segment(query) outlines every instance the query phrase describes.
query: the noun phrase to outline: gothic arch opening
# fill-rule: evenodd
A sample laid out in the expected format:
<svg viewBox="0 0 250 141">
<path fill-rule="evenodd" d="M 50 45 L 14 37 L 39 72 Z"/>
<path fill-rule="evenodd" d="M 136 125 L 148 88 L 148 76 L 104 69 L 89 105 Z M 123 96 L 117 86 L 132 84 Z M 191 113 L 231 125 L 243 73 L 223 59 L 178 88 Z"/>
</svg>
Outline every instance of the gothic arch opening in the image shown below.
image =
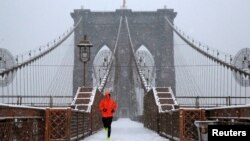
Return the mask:
<svg viewBox="0 0 250 141">
<path fill-rule="evenodd" d="M 103 45 L 96 55 L 93 62 L 92 73 L 93 83 L 93 87 L 96 87 L 100 85 L 101 83 L 101 81 L 106 72 L 108 68 L 108 64 L 110 63 L 112 55 L 112 52 L 107 45 Z M 112 91 L 113 86 L 112 85 L 114 84 L 112 84 L 114 77 L 112 77 L 113 71 L 112 69 L 111 72 L 111 73 L 107 81 L 106 88 L 110 89 Z"/>
<path fill-rule="evenodd" d="M 139 59 L 139 63 L 142 69 L 144 75 L 147 81 L 147 83 L 153 87 L 155 87 L 156 73 L 155 61 L 153 56 L 147 48 L 146 46 L 142 45 L 137 49 L 136 53 L 136 57 L 138 61 Z M 138 115 L 142 115 L 143 113 L 143 104 L 144 90 L 142 89 L 140 80 L 139 76 L 135 75 L 136 77 L 138 77 L 133 79 L 138 81 L 138 83 L 135 83 L 135 91 L 138 104 L 137 109 L 138 107 Z"/>
</svg>

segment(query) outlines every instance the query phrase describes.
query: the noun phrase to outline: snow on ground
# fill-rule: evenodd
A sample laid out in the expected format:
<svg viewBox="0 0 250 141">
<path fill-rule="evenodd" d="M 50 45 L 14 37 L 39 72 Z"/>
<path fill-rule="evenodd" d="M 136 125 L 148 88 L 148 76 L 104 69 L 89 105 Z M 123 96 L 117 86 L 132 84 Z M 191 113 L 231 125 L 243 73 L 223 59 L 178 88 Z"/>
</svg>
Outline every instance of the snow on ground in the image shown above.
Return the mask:
<svg viewBox="0 0 250 141">
<path fill-rule="evenodd" d="M 143 127 L 143 124 L 136 122 L 129 120 L 131 119 L 125 118 L 121 118 L 116 121 L 114 121 L 112 122 L 111 141 L 169 141 L 169 140 L 158 135 L 157 133 Z M 84 139 L 84 141 L 105 141 L 106 139 L 106 134 L 103 128 L 102 130 L 101 130 L 95 134 Z"/>
</svg>

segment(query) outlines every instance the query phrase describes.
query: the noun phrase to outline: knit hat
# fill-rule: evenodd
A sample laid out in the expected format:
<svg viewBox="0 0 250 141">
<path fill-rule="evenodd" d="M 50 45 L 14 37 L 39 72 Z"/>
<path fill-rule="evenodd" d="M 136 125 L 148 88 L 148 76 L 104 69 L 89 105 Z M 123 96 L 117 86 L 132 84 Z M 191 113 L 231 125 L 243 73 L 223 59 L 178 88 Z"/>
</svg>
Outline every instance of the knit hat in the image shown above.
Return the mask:
<svg viewBox="0 0 250 141">
<path fill-rule="evenodd" d="M 105 96 L 109 95 L 110 97 L 110 91 L 108 90 L 105 91 Z"/>
</svg>

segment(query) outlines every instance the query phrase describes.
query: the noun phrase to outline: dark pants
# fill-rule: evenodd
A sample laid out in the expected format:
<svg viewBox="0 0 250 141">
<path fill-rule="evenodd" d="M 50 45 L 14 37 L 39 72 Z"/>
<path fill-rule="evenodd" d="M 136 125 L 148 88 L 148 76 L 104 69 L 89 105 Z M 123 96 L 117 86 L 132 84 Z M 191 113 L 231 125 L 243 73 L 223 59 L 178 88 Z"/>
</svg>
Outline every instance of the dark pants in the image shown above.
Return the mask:
<svg viewBox="0 0 250 141">
<path fill-rule="evenodd" d="M 111 129 L 112 117 L 106 117 L 108 118 L 103 117 L 102 120 L 104 127 L 104 128 L 108 128 L 108 137 L 110 137 L 111 131 Z"/>
</svg>

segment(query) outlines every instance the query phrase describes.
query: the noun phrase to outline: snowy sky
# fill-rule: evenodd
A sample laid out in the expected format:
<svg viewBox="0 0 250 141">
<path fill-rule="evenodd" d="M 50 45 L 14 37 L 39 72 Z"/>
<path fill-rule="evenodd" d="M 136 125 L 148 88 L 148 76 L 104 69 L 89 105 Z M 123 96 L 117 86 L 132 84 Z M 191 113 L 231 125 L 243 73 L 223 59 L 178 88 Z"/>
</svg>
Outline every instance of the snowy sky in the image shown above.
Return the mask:
<svg viewBox="0 0 250 141">
<path fill-rule="evenodd" d="M 233 55 L 243 48 L 250 48 L 249 38 L 250 38 L 250 0 L 135 0 L 127 0 L 127 7 L 135 11 L 155 11 L 164 7 L 165 6 L 172 9 L 178 13 L 174 23 L 184 31 L 196 39 L 207 45 Z M 74 9 L 78 9 L 82 6 L 87 9 L 91 9 L 91 11 L 115 11 L 115 9 L 119 9 L 122 4 L 122 0 L 0 0 L 0 48 L 7 48 L 14 55 L 29 51 L 29 50 L 38 48 L 40 46 L 45 45 L 56 38 L 74 24 L 70 14 Z"/>
</svg>

